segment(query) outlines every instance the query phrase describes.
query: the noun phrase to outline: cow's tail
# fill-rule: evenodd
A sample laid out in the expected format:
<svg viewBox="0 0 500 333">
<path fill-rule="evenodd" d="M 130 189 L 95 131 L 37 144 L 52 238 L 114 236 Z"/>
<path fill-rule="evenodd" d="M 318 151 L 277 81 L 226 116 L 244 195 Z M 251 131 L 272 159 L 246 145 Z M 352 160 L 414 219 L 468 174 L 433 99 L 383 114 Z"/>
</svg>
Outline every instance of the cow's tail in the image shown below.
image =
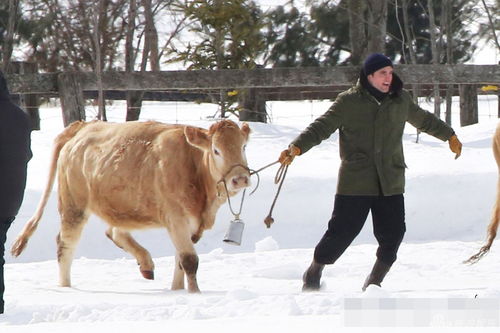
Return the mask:
<svg viewBox="0 0 500 333">
<path fill-rule="evenodd" d="M 34 214 L 27 223 L 13 244 L 11 250 L 11 254 L 15 257 L 19 256 L 25 248 L 30 238 L 36 230 L 41 219 L 46 205 L 50 196 L 54 183 L 57 171 L 57 164 L 61 150 L 68 141 L 76 135 L 76 133 L 87 123 L 79 121 L 80 122 L 75 122 L 70 125 L 60 134 L 55 138 L 47 183 L 37 208 Z"/>
<path fill-rule="evenodd" d="M 496 200 L 494 205 L 492 214 L 490 222 L 487 229 L 487 240 L 485 245 L 474 255 L 468 259 L 465 263 L 473 264 L 479 261 L 482 257 L 488 253 L 496 237 L 500 221 L 500 122 L 493 137 L 492 147 L 494 155 L 498 168 L 499 178 L 497 182 L 497 191 Z"/>
</svg>

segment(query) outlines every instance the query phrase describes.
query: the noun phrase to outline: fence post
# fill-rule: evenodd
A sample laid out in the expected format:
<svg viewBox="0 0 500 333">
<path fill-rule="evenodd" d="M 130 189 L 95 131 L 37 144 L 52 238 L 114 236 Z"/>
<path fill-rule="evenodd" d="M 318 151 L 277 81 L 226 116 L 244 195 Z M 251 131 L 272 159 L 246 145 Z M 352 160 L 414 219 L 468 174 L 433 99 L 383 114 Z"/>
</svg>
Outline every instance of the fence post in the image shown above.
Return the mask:
<svg viewBox="0 0 500 333">
<path fill-rule="evenodd" d="M 239 97 L 239 105 L 240 109 L 239 114 L 239 121 L 253 121 L 258 122 L 267 123 L 266 101 L 263 97 L 263 95 L 259 93 L 259 89 L 255 88 L 248 88 L 240 91 L 241 93 Z"/>
<path fill-rule="evenodd" d="M 85 101 L 83 95 L 83 90 L 79 81 L 76 73 L 64 72 L 66 73 L 60 73 L 57 78 L 59 94 L 62 108 L 63 123 L 65 127 L 75 121 L 84 120 L 86 119 L 85 114 Z"/>
<path fill-rule="evenodd" d="M 478 123 L 478 104 L 477 85 L 471 84 L 459 84 L 460 104 L 460 125 L 465 126 L 474 124 Z"/>
</svg>

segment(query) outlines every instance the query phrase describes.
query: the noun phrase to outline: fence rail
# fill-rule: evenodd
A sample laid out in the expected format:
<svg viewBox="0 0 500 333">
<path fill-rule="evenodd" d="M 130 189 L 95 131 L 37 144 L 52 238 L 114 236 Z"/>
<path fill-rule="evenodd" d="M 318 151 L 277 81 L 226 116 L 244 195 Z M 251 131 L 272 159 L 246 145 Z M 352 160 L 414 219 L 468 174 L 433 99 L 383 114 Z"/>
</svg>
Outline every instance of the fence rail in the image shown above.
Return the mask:
<svg viewBox="0 0 500 333">
<path fill-rule="evenodd" d="M 216 101 L 222 90 L 241 90 L 251 92 L 247 94 L 261 104 L 271 100 L 292 100 L 333 99 L 342 90 L 356 82 L 359 75 L 359 68 L 351 66 L 335 66 L 337 67 L 281 68 L 245 70 L 204 70 L 148 72 L 103 72 L 102 79 L 105 95 L 123 99 L 125 92 L 138 91 L 148 92 L 148 98 L 153 92 L 161 100 L 191 100 Z M 95 95 L 97 89 L 97 75 L 92 72 L 28 73 L 22 74 L 10 74 L 6 75 L 11 93 L 26 96 L 32 95 L 50 97 L 58 96 L 61 100 L 64 124 L 68 124 L 73 121 L 85 119 L 85 99 Z M 467 85 L 473 90 L 478 90 L 472 86 L 489 85 L 500 86 L 500 65 L 395 65 L 395 71 L 407 86 L 420 85 L 427 91 L 437 85 L 443 87 L 450 84 L 461 86 Z M 251 105 L 250 109 L 257 104 L 247 100 L 245 105 Z M 252 112 L 261 112 L 256 110 L 248 110 Z"/>
<path fill-rule="evenodd" d="M 269 88 L 336 86 L 345 86 L 353 84 L 358 76 L 360 69 L 350 66 L 340 66 L 336 67 L 284 68 L 243 70 L 203 70 L 181 71 L 143 72 L 103 72 L 103 84 L 106 90 L 119 90 L 123 91 L 140 90 L 169 90 L 174 89 L 183 90 Z M 395 65 L 395 71 L 406 84 L 500 84 L 500 65 Z M 18 74 L 7 75 L 10 91 L 16 94 L 53 94 L 59 92 L 58 77 L 62 75 L 70 75 L 80 82 L 82 89 L 88 91 L 97 90 L 96 75 L 91 72 L 66 72 L 62 73 Z"/>
</svg>

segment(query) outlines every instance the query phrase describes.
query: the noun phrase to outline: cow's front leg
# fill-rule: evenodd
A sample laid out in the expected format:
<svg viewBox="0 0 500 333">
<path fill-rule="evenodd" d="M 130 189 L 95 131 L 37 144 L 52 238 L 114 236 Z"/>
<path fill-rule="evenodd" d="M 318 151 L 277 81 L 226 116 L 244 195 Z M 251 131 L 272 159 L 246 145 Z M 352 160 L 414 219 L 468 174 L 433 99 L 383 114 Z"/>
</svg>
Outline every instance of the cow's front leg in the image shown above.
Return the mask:
<svg viewBox="0 0 500 333">
<path fill-rule="evenodd" d="M 173 290 L 177 290 L 184 289 L 184 271 L 181 265 L 179 254 L 180 253 L 176 253 L 175 260 L 174 274 L 171 289 Z"/>
<path fill-rule="evenodd" d="M 182 289 L 184 286 L 183 277 L 184 273 L 187 279 L 188 292 L 192 293 L 196 293 L 200 292 L 197 282 L 196 276 L 198 267 L 198 258 L 191 239 L 191 234 L 188 228 L 187 224 L 177 223 L 174 228 L 169 228 L 170 237 L 177 251 L 176 260 L 176 266 L 174 270 L 174 278 L 172 284 L 172 289 Z M 180 282 L 181 278 L 183 282 Z"/>
<path fill-rule="evenodd" d="M 200 291 L 197 282 L 197 277 L 196 275 L 198 267 L 199 261 L 198 257 L 196 253 L 180 253 L 180 262 L 183 269 L 185 273 L 187 278 L 188 288 L 188 292 L 193 293 L 199 293 Z"/>
</svg>

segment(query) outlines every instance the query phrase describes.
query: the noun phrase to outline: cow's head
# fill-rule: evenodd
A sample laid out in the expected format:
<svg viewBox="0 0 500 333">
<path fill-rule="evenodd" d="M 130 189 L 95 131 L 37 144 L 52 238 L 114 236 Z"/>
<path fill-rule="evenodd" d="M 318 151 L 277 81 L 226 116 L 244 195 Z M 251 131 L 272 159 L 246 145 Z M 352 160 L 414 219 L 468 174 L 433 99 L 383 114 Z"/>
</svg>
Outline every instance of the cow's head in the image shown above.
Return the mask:
<svg viewBox="0 0 500 333">
<path fill-rule="evenodd" d="M 250 185 L 250 176 L 245 153 L 246 144 L 249 138 L 250 129 L 247 123 L 243 123 L 241 129 L 235 122 L 228 120 L 222 120 L 212 125 L 208 131 L 201 130 L 193 127 L 185 127 L 185 134 L 188 142 L 192 145 L 204 151 L 206 160 L 208 161 L 210 172 L 216 181 L 224 180 L 227 186 L 228 191 L 233 194 L 239 190 Z"/>
</svg>

